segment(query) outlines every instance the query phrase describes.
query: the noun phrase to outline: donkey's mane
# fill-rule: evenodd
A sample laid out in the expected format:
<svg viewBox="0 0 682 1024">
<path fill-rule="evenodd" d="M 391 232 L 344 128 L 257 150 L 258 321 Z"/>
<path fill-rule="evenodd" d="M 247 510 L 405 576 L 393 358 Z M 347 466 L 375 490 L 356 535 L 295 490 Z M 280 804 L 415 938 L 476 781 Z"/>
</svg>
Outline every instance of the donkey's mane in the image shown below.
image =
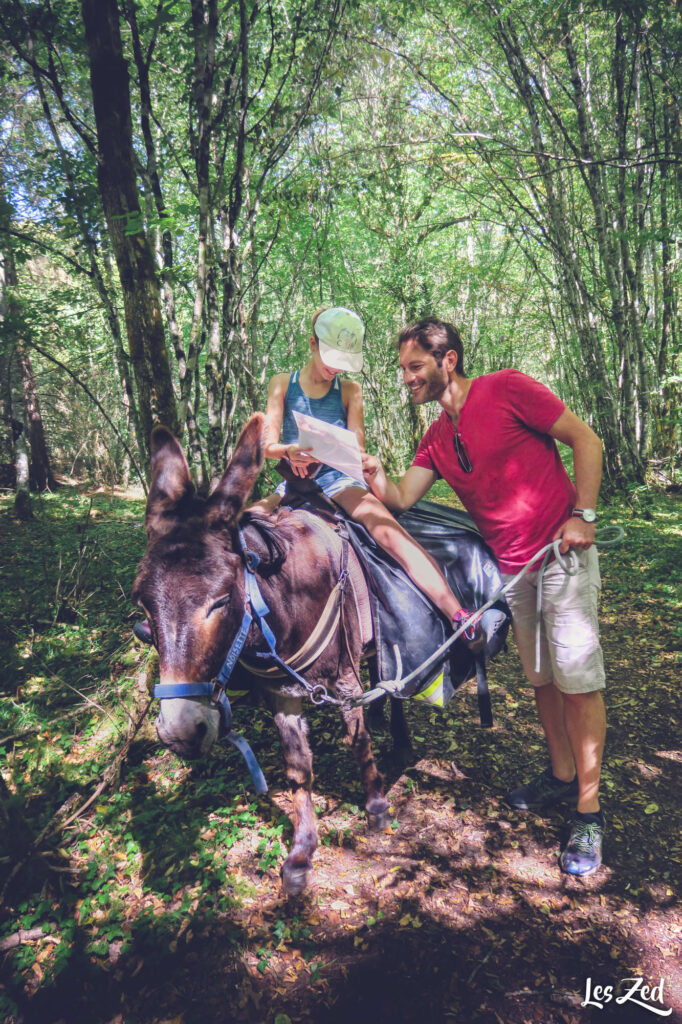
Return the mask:
<svg viewBox="0 0 682 1024">
<path fill-rule="evenodd" d="M 262 514 L 246 511 L 239 520 L 238 526 L 246 535 L 255 533 L 265 545 L 267 555 L 265 560 L 262 556 L 258 566 L 258 573 L 265 577 L 272 575 L 280 570 L 285 561 L 293 540 L 288 531 L 282 528 L 283 524 L 274 521 L 269 517 Z"/>
</svg>

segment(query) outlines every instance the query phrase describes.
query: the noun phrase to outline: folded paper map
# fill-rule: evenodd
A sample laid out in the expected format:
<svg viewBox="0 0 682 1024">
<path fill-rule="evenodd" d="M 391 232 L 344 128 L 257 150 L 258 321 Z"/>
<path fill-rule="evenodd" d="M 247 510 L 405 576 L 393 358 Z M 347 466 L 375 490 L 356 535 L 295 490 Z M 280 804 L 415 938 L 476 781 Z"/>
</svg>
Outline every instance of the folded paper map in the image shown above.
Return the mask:
<svg viewBox="0 0 682 1024">
<path fill-rule="evenodd" d="M 355 432 L 293 410 L 293 414 L 299 431 L 298 444 L 303 448 L 310 448 L 312 457 L 346 474 L 360 483 L 364 483 L 360 449 Z"/>
</svg>

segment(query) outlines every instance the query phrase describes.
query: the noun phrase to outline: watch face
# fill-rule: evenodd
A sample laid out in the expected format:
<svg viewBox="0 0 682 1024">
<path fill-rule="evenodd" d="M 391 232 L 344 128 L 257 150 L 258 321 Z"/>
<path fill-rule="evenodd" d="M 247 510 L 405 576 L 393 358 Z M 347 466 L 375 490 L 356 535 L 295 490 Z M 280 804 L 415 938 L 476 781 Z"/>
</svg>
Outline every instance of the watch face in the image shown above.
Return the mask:
<svg viewBox="0 0 682 1024">
<path fill-rule="evenodd" d="M 582 517 L 584 521 L 590 523 L 596 521 L 596 513 L 594 509 L 585 508 L 582 512 Z"/>
</svg>

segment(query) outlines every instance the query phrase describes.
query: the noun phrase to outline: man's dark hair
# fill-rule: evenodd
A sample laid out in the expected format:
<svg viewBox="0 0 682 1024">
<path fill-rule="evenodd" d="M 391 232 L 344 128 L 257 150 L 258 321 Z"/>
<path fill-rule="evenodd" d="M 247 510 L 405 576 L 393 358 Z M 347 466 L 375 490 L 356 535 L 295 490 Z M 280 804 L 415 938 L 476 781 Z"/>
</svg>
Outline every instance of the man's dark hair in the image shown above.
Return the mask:
<svg viewBox="0 0 682 1024">
<path fill-rule="evenodd" d="M 397 345 L 398 351 L 407 341 L 415 341 L 420 347 L 433 356 L 440 367 L 444 356 L 448 350 L 454 350 L 457 355 L 456 373 L 461 376 L 465 376 L 463 368 L 463 345 L 457 328 L 451 324 L 432 317 L 428 317 L 418 321 L 402 330 L 398 336 Z"/>
</svg>

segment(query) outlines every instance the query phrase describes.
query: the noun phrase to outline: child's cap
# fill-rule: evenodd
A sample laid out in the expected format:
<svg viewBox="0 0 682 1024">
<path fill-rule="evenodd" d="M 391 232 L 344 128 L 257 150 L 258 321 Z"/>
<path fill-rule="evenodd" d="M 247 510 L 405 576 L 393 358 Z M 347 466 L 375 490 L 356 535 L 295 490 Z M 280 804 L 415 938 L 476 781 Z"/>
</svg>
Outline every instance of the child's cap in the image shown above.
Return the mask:
<svg viewBox="0 0 682 1024">
<path fill-rule="evenodd" d="M 363 366 L 363 357 L 362 348 L 365 332 L 365 328 L 359 316 L 351 310 L 344 307 L 332 307 L 325 310 L 316 318 L 313 329 L 319 344 L 319 352 L 323 362 L 332 369 L 357 373 L 361 371 Z"/>
</svg>

